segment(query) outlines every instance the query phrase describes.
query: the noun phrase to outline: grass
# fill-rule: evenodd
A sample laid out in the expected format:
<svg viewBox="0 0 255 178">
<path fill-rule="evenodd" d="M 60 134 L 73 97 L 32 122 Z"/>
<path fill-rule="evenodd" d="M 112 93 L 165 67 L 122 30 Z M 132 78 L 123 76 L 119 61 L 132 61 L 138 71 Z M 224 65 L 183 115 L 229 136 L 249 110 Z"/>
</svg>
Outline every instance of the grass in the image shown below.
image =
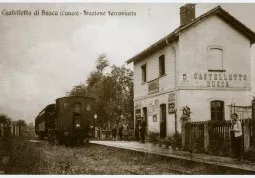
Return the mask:
<svg viewBox="0 0 255 178">
<path fill-rule="evenodd" d="M 176 159 L 162 158 L 164 157 L 115 148 L 91 144 L 81 147 L 76 147 L 70 148 L 64 146 L 54 145 L 47 142 L 36 143 L 20 138 L 14 137 L 11 137 L 0 140 L 0 151 L 1 157 L 9 157 L 9 161 L 5 164 L 1 161 L 0 167 L 5 170 L 6 174 L 68 174 L 76 175 L 74 174 L 99 175 L 117 175 L 138 174 L 151 175 L 174 174 L 181 174 L 172 170 L 184 170 L 192 174 L 221 174 L 220 169 L 210 166 L 202 164 L 198 164 L 193 162 L 187 162 Z"/>
</svg>

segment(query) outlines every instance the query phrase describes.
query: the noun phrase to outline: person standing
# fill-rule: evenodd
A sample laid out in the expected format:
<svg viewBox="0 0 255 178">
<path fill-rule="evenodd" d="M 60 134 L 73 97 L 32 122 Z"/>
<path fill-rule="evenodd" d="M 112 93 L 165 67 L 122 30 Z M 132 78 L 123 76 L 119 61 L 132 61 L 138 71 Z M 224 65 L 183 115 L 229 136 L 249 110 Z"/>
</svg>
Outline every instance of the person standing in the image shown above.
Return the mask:
<svg viewBox="0 0 255 178">
<path fill-rule="evenodd" d="M 116 140 L 117 132 L 117 126 L 115 122 L 112 129 L 112 139 L 115 140 Z"/>
<path fill-rule="evenodd" d="M 145 120 L 143 117 L 142 120 L 140 124 L 140 133 L 141 143 L 145 143 L 145 133 L 146 125 Z"/>
<path fill-rule="evenodd" d="M 128 125 L 126 121 L 123 126 L 123 132 L 124 140 L 128 140 Z"/>
<path fill-rule="evenodd" d="M 140 140 L 139 133 L 140 129 L 140 125 L 138 121 L 136 121 L 135 132 L 136 141 L 140 142 L 138 141 Z"/>
<path fill-rule="evenodd" d="M 120 140 L 122 140 L 123 134 L 123 127 L 122 122 L 119 126 L 119 136 Z"/>
<path fill-rule="evenodd" d="M 234 112 L 231 116 L 232 122 L 232 129 L 229 130 L 235 133 L 232 135 L 234 136 L 233 143 L 234 141 L 233 146 L 235 150 L 236 158 L 239 160 L 241 160 L 241 153 L 242 137 L 242 128 L 241 123 L 238 118 L 238 115 L 235 113 Z"/>
</svg>

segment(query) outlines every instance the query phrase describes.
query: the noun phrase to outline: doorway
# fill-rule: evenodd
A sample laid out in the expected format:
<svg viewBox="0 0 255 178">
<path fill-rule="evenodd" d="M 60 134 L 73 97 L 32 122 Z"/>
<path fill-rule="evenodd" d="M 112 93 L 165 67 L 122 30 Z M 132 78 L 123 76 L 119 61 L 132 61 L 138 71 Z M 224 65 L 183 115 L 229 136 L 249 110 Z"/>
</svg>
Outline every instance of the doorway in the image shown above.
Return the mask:
<svg viewBox="0 0 255 178">
<path fill-rule="evenodd" d="M 165 138 L 166 136 L 166 104 L 161 104 L 160 107 L 160 136 L 161 138 Z"/>
<path fill-rule="evenodd" d="M 148 130 L 148 126 L 147 113 L 147 107 L 143 107 L 142 111 L 143 109 L 143 116 L 145 120 L 146 126 L 146 130 L 145 128 L 146 131 L 145 132 L 147 136 Z"/>
</svg>

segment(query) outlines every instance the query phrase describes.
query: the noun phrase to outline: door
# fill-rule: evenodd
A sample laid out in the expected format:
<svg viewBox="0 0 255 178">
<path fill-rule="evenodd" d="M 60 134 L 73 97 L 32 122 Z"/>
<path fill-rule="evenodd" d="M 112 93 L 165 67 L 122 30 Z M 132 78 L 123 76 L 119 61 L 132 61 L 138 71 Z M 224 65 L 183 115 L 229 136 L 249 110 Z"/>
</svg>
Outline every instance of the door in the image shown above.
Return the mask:
<svg viewBox="0 0 255 178">
<path fill-rule="evenodd" d="M 215 101 L 211 101 L 211 120 L 214 121 L 223 121 L 224 119 L 224 101 L 216 100 Z"/>
<path fill-rule="evenodd" d="M 81 115 L 74 115 L 73 120 L 73 130 L 76 131 L 81 129 Z"/>
<path fill-rule="evenodd" d="M 160 107 L 160 136 L 161 138 L 165 138 L 166 136 L 166 104 L 161 104 Z"/>
<path fill-rule="evenodd" d="M 148 126 L 147 113 L 147 107 L 144 107 L 143 110 L 143 116 L 145 120 L 146 126 L 146 135 L 148 131 Z"/>
</svg>

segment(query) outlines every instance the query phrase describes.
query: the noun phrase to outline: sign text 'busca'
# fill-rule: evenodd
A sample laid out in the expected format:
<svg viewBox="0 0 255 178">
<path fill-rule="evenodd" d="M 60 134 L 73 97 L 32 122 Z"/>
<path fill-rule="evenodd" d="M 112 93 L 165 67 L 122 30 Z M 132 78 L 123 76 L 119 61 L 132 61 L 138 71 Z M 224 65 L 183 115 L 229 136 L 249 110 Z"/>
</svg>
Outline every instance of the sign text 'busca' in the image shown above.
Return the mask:
<svg viewBox="0 0 255 178">
<path fill-rule="evenodd" d="M 194 73 L 194 79 L 196 80 L 200 80 L 207 81 L 207 87 L 224 87 L 228 88 L 231 81 L 246 81 L 247 79 L 247 75 L 245 74 L 236 74 L 216 73 L 218 74 L 212 73 Z"/>
</svg>

